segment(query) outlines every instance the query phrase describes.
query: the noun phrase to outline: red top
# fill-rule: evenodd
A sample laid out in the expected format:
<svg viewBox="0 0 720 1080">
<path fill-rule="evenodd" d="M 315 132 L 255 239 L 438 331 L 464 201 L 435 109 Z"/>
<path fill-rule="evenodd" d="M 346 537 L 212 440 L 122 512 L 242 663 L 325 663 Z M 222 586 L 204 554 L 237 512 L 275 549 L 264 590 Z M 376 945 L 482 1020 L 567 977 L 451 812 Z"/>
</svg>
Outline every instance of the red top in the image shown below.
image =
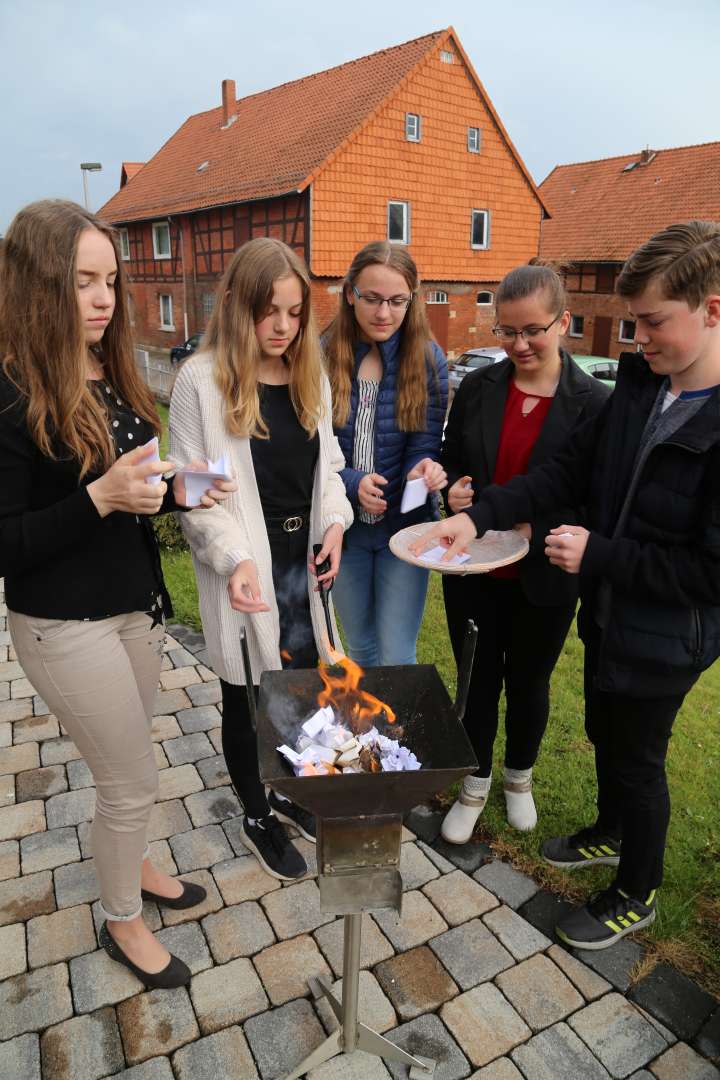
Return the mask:
<svg viewBox="0 0 720 1080">
<path fill-rule="evenodd" d="M 542 397 L 524 392 L 511 380 L 505 408 L 492 483 L 503 484 L 515 476 L 526 473 L 531 454 L 553 400 L 553 397 Z M 517 578 L 519 574 L 518 562 L 489 572 L 494 576 L 502 578 Z"/>
</svg>

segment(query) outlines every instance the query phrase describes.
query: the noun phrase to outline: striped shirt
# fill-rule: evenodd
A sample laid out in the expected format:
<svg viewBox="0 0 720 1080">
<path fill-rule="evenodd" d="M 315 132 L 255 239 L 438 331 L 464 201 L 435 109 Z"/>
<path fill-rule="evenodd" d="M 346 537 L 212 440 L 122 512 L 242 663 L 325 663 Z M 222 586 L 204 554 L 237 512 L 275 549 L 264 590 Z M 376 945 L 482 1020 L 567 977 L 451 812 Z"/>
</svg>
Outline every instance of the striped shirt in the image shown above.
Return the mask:
<svg viewBox="0 0 720 1080">
<path fill-rule="evenodd" d="M 355 425 L 353 456 L 353 468 L 369 473 L 374 472 L 374 441 L 375 421 L 379 387 L 379 381 L 367 379 L 358 379 L 358 404 Z M 361 508 L 356 516 L 365 523 L 374 524 L 380 521 L 383 515 L 371 514 Z"/>
</svg>

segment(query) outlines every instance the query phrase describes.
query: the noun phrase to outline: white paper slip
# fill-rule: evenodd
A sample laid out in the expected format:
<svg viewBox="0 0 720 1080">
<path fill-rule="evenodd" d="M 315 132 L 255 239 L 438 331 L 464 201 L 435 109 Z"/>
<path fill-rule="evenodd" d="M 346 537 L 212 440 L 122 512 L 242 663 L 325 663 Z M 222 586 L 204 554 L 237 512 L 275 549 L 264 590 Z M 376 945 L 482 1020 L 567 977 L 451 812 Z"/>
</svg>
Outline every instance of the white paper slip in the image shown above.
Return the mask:
<svg viewBox="0 0 720 1080">
<path fill-rule="evenodd" d="M 142 463 L 160 460 L 159 445 L 159 440 L 157 436 L 154 436 L 145 446 L 152 446 L 154 451 L 153 454 L 144 459 Z M 148 476 L 145 479 L 147 484 L 155 485 L 159 484 L 163 478 L 161 473 L 156 473 Z"/>
<path fill-rule="evenodd" d="M 403 493 L 401 503 L 401 513 L 406 513 L 423 505 L 427 499 L 428 491 L 427 485 L 423 476 L 415 479 L 407 481 Z"/>
<path fill-rule="evenodd" d="M 185 506 L 200 506 L 202 496 L 213 484 L 217 480 L 230 480 L 231 476 L 228 464 L 224 455 L 215 461 L 209 461 L 207 471 L 198 471 L 187 469 L 179 469 L 176 474 L 184 477 L 186 497 Z"/>
<path fill-rule="evenodd" d="M 302 730 L 311 738 L 315 737 L 334 720 L 334 713 L 331 707 L 325 707 L 320 709 L 302 725 Z"/>
<path fill-rule="evenodd" d="M 438 545 L 421 554 L 418 558 L 431 563 L 440 563 L 447 550 L 445 547 Z M 451 559 L 441 565 L 453 566 L 460 565 L 470 559 L 470 555 L 466 553 L 456 555 Z"/>
</svg>

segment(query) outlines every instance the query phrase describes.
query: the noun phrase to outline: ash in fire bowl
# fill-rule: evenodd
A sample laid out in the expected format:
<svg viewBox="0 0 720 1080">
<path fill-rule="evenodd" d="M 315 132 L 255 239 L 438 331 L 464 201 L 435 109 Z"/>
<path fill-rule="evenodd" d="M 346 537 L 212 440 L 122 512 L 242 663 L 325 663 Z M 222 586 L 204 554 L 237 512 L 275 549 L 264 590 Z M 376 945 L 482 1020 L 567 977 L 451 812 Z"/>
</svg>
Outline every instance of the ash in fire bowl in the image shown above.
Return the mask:
<svg viewBox="0 0 720 1080">
<path fill-rule="evenodd" d="M 337 665 L 343 672 L 339 676 L 323 665 L 318 670 L 324 686 L 317 699 L 320 708 L 303 723 L 295 748 L 284 744 L 276 749 L 289 761 L 297 775 L 337 775 L 345 773 L 375 773 L 395 771 L 412 771 L 422 768 L 414 752 L 399 742 L 404 733 L 402 727 L 397 725 L 394 711 L 385 703 L 358 686 L 363 674 L 362 669 L 347 657 L 340 657 Z M 381 735 L 374 723 L 385 720 L 389 735 Z"/>
</svg>

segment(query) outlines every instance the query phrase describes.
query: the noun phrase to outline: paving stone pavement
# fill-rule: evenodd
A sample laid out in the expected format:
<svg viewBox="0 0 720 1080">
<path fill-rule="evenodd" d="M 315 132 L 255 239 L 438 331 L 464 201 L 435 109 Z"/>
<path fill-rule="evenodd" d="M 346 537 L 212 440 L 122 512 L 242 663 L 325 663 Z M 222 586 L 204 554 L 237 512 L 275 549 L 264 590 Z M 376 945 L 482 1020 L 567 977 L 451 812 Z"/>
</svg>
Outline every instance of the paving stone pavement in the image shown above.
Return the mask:
<svg viewBox="0 0 720 1080">
<path fill-rule="evenodd" d="M 149 830 L 153 856 L 164 869 L 205 885 L 209 898 L 195 909 L 179 912 L 145 904 L 146 918 L 165 945 L 188 962 L 194 977 L 188 989 L 146 992 L 136 978 L 98 949 L 99 914 L 89 828 L 94 796 L 92 777 L 67 735 L 29 684 L 8 645 L 0 645 L 0 1079 L 12 1080 L 273 1080 L 289 1073 L 336 1025 L 326 1001 L 311 998 L 306 977 L 317 974 L 339 991 L 343 951 L 343 920 L 321 913 L 312 845 L 298 841 L 311 869 L 306 880 L 286 885 L 266 874 L 241 843 L 237 803 L 221 755 L 218 680 L 208 668 L 203 636 L 179 626 L 169 628 L 152 730 L 162 785 Z M 403 836 L 404 916 L 385 911 L 363 916 L 359 1013 L 362 1020 L 413 1053 L 438 1060 L 434 1080 L 560 1080 L 719 1080 L 720 1006 L 702 990 L 665 965 L 633 986 L 630 972 L 644 950 L 631 939 L 604 953 L 568 952 L 554 941 L 552 928 L 564 905 L 481 843 L 455 849 L 439 838 L 441 814 L 420 806 L 409 815 Z M 309 1074 L 310 1080 L 406 1080 L 407 1068 L 363 1054 L 333 1059 Z M 0 634 L 7 628 L 0 594 Z"/>
</svg>

